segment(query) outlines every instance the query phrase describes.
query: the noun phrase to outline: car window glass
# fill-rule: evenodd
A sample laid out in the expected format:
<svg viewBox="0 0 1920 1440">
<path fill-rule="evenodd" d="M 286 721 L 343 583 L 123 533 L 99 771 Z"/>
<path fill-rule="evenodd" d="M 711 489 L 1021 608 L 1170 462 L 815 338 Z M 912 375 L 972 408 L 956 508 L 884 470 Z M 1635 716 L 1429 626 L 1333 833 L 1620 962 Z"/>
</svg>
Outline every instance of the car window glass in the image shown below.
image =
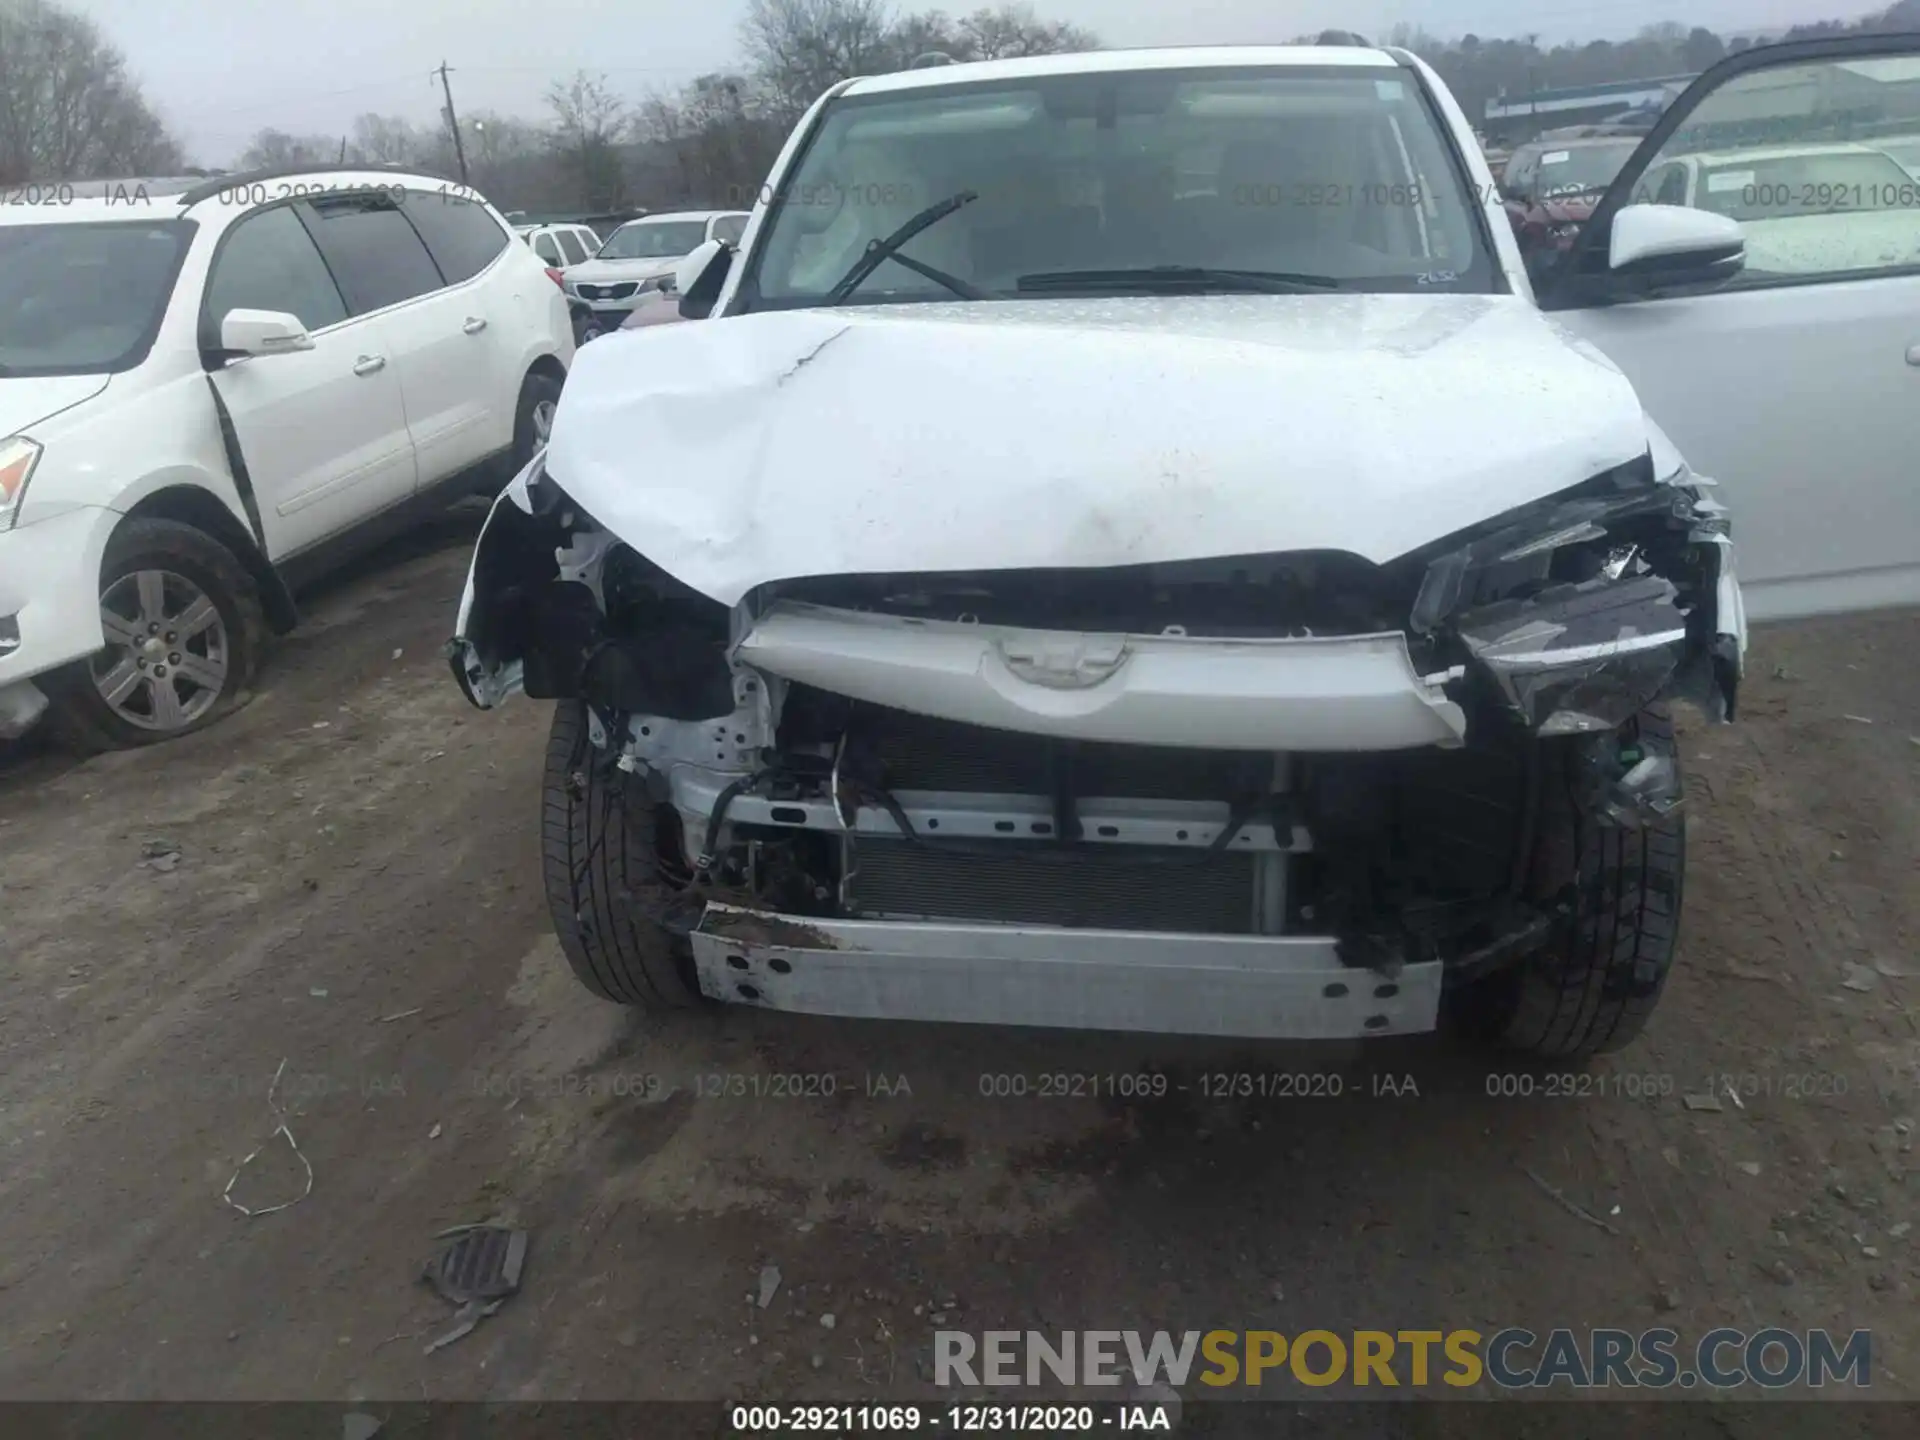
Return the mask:
<svg viewBox="0 0 1920 1440">
<path fill-rule="evenodd" d="M 1681 206 L 1686 205 L 1686 166 L 1681 163 L 1674 163 L 1657 172 L 1649 172 L 1647 179 L 1647 189 L 1651 192 L 1654 203 Z"/>
<path fill-rule="evenodd" d="M 564 263 L 552 234 L 543 232 L 534 237 L 532 243 L 535 253 L 548 265 L 558 267 Z"/>
<path fill-rule="evenodd" d="M 425 243 L 448 285 L 460 283 L 483 271 L 506 246 L 508 237 L 481 202 L 446 191 L 409 191 L 404 202 L 404 210 Z"/>
<path fill-rule="evenodd" d="M 997 296 L 1034 293 L 1048 276 L 1177 268 L 1308 273 L 1354 290 L 1490 289 L 1495 275 L 1476 206 L 1469 206 L 1450 144 L 1417 82 L 1403 74 L 1250 66 L 1246 71 L 1043 77 L 973 85 L 949 93 L 910 91 L 834 100 L 768 213 L 750 283 L 750 304 L 819 304 L 873 243 L 934 203 L 970 192 L 977 198 L 914 237 L 903 254 Z M 952 300 L 951 292 L 902 266 L 881 265 L 868 276 L 860 293 L 893 300 Z"/>
<path fill-rule="evenodd" d="M 195 228 L 192 222 L 177 220 L 142 224 L 110 222 L 0 224 L 0 375 L 12 380 L 63 374 L 107 374 L 134 368 L 146 357 L 172 294 L 179 268 Z M 0 392 L 13 388 L 0 380 Z"/>
<path fill-rule="evenodd" d="M 713 238 L 729 245 L 737 246 L 742 238 L 747 221 L 746 216 L 724 216 L 716 220 L 713 227 Z"/>
<path fill-rule="evenodd" d="M 419 236 L 389 193 L 323 195 L 299 202 L 321 252 L 347 300 L 352 314 L 364 314 L 441 288 L 443 278 Z"/>
<path fill-rule="evenodd" d="M 649 221 L 625 224 L 614 232 L 600 252 L 600 259 L 676 259 L 696 249 L 705 239 L 706 227 L 704 221 Z"/>
<path fill-rule="evenodd" d="M 569 265 L 582 263 L 587 257 L 578 237 L 573 231 L 559 231 L 554 235 L 565 258 L 565 263 Z"/>
<path fill-rule="evenodd" d="M 1740 223 L 1746 243 L 1746 267 L 1733 286 L 1831 278 L 1920 266 L 1920 180 L 1897 157 L 1920 142 L 1920 55 L 1810 61 L 1744 72 L 1705 96 L 1660 148 L 1627 203 L 1679 203 L 1725 215 Z M 1664 166 L 1691 171 L 1693 182 L 1676 191 Z"/>
<path fill-rule="evenodd" d="M 203 312 L 203 341 L 217 345 L 219 324 L 232 309 L 245 308 L 294 313 L 311 332 L 347 319 L 347 307 L 308 231 L 290 207 L 282 205 L 239 220 L 222 242 L 208 281 Z"/>
</svg>

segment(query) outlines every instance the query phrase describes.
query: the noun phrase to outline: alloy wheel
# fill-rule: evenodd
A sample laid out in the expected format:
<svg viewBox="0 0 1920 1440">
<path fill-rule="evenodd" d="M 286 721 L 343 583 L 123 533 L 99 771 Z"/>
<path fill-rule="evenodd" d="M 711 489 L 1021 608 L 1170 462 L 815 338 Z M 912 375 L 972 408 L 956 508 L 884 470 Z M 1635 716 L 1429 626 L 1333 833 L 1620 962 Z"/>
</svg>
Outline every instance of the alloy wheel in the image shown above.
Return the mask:
<svg viewBox="0 0 1920 1440">
<path fill-rule="evenodd" d="M 100 612 L 108 648 L 92 662 L 91 674 L 99 694 L 116 715 L 133 726 L 156 732 L 181 731 L 205 716 L 219 700 L 227 684 L 232 654 L 226 623 L 212 599 L 192 581 L 172 571 L 140 570 L 117 579 L 101 597 Z"/>
</svg>

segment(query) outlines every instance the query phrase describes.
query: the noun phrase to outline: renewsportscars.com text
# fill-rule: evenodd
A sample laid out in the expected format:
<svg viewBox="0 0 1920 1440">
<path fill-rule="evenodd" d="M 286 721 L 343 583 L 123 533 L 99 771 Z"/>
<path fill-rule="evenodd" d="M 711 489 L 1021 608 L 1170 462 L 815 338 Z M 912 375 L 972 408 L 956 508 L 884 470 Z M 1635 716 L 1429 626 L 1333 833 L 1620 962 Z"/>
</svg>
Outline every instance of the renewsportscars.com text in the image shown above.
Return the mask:
<svg viewBox="0 0 1920 1440">
<path fill-rule="evenodd" d="M 1475 1330 L 1231 1331 L 935 1332 L 934 1383 L 948 1387 L 1155 1384 L 1245 1387 L 1281 1386 L 1395 1388 L 1492 1386 L 1504 1389 L 1689 1389 L 1870 1387 L 1871 1332 L 1861 1331 L 1714 1328 L 1689 1341 L 1672 1329 L 1555 1328 L 1542 1333 L 1513 1326 L 1487 1335 Z"/>
</svg>

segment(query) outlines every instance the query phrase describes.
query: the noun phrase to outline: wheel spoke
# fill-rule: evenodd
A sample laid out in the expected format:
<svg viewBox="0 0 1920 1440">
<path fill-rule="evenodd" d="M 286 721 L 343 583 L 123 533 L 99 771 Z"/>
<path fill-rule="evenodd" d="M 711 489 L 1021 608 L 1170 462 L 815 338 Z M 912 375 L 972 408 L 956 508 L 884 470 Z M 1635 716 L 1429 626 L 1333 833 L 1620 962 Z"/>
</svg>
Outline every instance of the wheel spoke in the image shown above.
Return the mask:
<svg viewBox="0 0 1920 1440">
<path fill-rule="evenodd" d="M 140 571 L 136 578 L 140 609 L 140 622 L 150 625 L 161 622 L 166 618 L 164 588 L 164 577 L 159 571 Z"/>
<path fill-rule="evenodd" d="M 159 729 L 178 729 L 184 722 L 183 708 L 173 680 L 170 675 L 167 679 L 156 680 L 151 687 L 153 700 L 153 719 Z"/>
<path fill-rule="evenodd" d="M 224 661 L 189 653 L 183 654 L 179 663 L 171 668 L 171 672 L 216 695 L 223 689 L 227 675 L 227 667 Z"/>
<path fill-rule="evenodd" d="M 134 657 L 129 655 L 105 675 L 98 678 L 96 682 L 100 694 L 111 706 L 121 706 L 139 687 L 145 678 Z"/>
<path fill-rule="evenodd" d="M 147 637 L 139 623 L 103 606 L 101 610 L 102 627 L 108 643 L 132 647 L 141 644 Z"/>
<path fill-rule="evenodd" d="M 201 634 L 219 620 L 219 611 L 211 600 L 204 595 L 196 597 L 168 627 L 176 631 L 182 643 Z"/>
</svg>

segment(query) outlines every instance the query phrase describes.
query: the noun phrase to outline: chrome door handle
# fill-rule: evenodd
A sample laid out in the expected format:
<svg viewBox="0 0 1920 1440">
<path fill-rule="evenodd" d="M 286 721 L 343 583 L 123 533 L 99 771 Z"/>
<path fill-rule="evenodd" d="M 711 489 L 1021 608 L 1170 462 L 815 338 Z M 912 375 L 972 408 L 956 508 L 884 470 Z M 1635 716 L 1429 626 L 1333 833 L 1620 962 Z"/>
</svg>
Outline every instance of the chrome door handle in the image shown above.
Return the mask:
<svg viewBox="0 0 1920 1440">
<path fill-rule="evenodd" d="M 357 376 L 366 376 L 379 371 L 384 368 L 386 361 L 383 356 L 361 356 L 353 366 L 353 373 Z"/>
<path fill-rule="evenodd" d="M 463 325 L 463 332 L 469 335 L 478 334 L 486 328 L 488 322 L 483 318 L 469 317 Z"/>
<path fill-rule="evenodd" d="M 1920 344 L 1916 344 L 1909 347 L 1906 353 L 1906 361 L 1909 365 L 1920 367 Z"/>
</svg>

